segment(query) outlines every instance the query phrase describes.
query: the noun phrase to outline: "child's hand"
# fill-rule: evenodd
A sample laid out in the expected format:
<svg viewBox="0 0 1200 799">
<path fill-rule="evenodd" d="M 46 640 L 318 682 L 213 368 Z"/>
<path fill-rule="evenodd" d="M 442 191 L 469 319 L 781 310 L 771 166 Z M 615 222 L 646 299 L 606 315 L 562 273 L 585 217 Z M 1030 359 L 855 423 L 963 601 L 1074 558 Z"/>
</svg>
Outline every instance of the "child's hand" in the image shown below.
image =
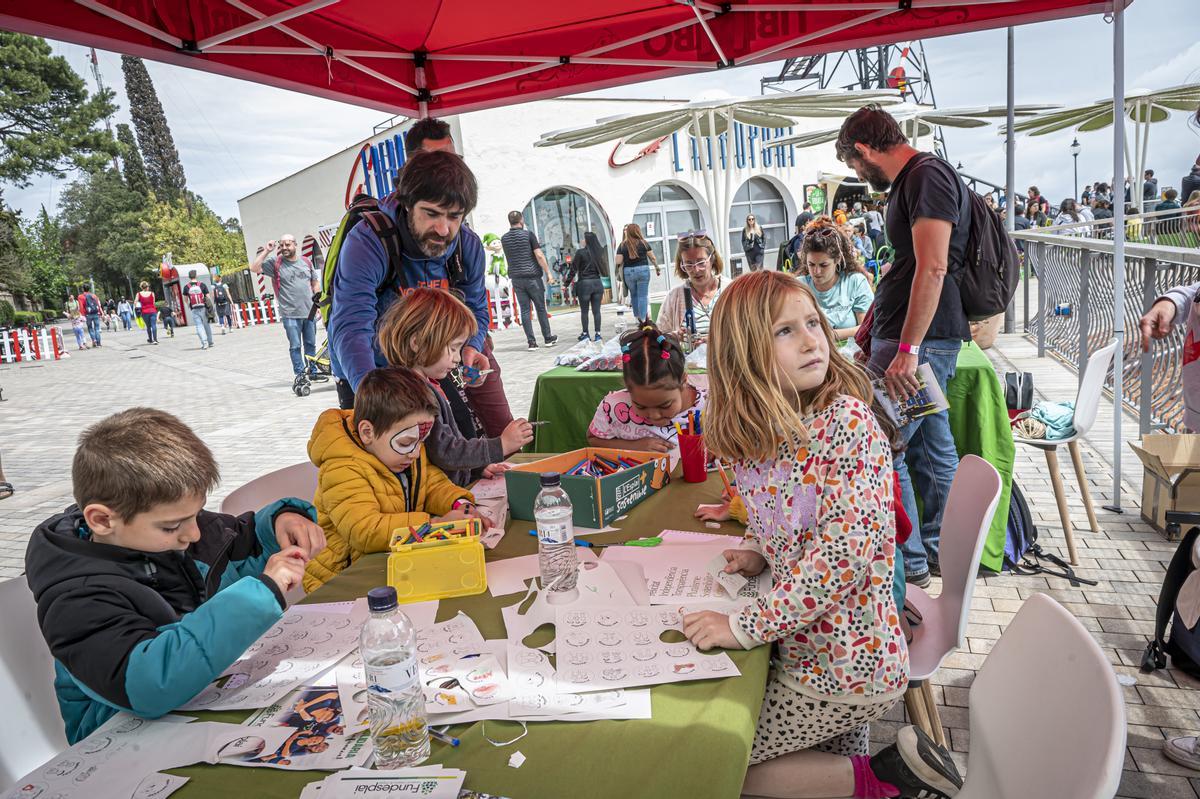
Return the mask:
<svg viewBox="0 0 1200 799">
<path fill-rule="evenodd" d="M 441 516 L 431 516 L 430 523 L 439 523 L 452 522 L 471 518 L 472 514 L 467 512 L 469 506 L 464 506 L 452 510 Z"/>
<path fill-rule="evenodd" d="M 657 436 L 650 436 L 633 442 L 633 448 L 651 452 L 664 453 L 670 452 L 674 448 L 670 441 Z"/>
<path fill-rule="evenodd" d="M 683 633 L 703 652 L 714 648 L 741 649 L 741 645 L 731 631 L 729 615 L 711 611 L 697 612 L 683 616 Z"/>
<path fill-rule="evenodd" d="M 754 577 L 761 573 L 767 566 L 767 561 L 760 553 L 747 549 L 724 550 L 723 554 L 727 561 L 727 566 L 722 570 L 726 573 L 737 573 L 747 577 Z"/>
<path fill-rule="evenodd" d="M 728 501 L 720 504 L 700 504 L 694 514 L 695 518 L 710 521 L 726 521 L 731 518 Z"/>
<path fill-rule="evenodd" d="M 482 479 L 490 479 L 501 476 L 513 467 L 510 464 L 504 463 L 491 464 L 484 468 L 482 475 Z"/>
<path fill-rule="evenodd" d="M 308 517 L 299 513 L 285 512 L 277 516 L 274 527 L 277 540 L 281 548 L 296 546 L 303 550 L 307 559 L 312 557 L 325 548 L 326 540 L 323 529 Z"/>
<path fill-rule="evenodd" d="M 271 556 L 264 567 L 262 576 L 271 579 L 279 589 L 282 594 L 301 584 L 308 558 L 299 546 L 290 546 Z"/>
<path fill-rule="evenodd" d="M 500 436 L 503 449 L 505 456 L 518 452 L 521 448 L 533 440 L 533 428 L 528 421 L 521 419 L 516 419 L 507 426 Z"/>
</svg>

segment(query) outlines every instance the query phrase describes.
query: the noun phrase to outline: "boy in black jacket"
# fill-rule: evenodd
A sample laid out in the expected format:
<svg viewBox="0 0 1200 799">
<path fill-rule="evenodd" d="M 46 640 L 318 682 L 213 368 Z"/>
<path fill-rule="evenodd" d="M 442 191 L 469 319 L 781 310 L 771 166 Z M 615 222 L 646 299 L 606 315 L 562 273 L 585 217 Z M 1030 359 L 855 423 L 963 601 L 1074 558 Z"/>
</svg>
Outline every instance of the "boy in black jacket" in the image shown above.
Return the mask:
<svg viewBox="0 0 1200 799">
<path fill-rule="evenodd" d="M 39 624 L 56 662 L 55 686 L 69 742 L 76 743 L 121 709 L 148 718 L 160 717 L 190 700 L 213 681 L 282 616 L 285 592 L 300 583 L 308 559 L 325 546 L 311 503 L 287 498 L 256 512 L 235 517 L 202 510 L 208 494 L 220 479 L 212 453 L 186 425 L 167 412 L 137 407 L 106 418 L 82 433 L 71 470 L 76 504 L 38 525 L 26 551 L 26 576 L 37 602 Z M 144 457 L 149 449 L 166 457 Z"/>
</svg>

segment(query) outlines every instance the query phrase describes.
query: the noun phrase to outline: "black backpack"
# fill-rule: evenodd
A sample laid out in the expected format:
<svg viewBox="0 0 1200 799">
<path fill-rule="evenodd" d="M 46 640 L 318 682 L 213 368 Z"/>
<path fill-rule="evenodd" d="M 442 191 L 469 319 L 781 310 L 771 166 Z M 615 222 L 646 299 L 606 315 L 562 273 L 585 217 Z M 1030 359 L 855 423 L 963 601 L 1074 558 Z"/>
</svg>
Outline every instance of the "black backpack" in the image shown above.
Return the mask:
<svg viewBox="0 0 1200 799">
<path fill-rule="evenodd" d="M 952 272 L 960 291 L 962 306 L 968 321 L 983 321 L 1004 312 L 1015 296 L 1020 276 L 1020 262 L 1016 246 L 997 211 L 987 206 L 982 196 L 968 188 L 959 176 L 958 183 L 963 196 L 960 202 L 960 220 L 968 219 L 966 244 L 961 265 Z M 928 156 L 924 162 L 934 160 L 936 156 Z"/>
<path fill-rule="evenodd" d="M 1038 528 L 1033 522 L 1028 503 L 1015 480 L 1012 485 L 1004 557 L 1004 568 L 1016 574 L 1025 575 L 1045 575 L 1061 577 L 1070 581 L 1074 588 L 1083 584 L 1096 585 L 1096 581 L 1079 577 L 1068 563 L 1052 553 L 1045 552 L 1038 543 Z M 1042 564 L 1043 559 L 1057 568 L 1049 568 Z"/>
<path fill-rule="evenodd" d="M 229 299 L 228 291 L 224 284 L 218 284 L 213 285 L 213 293 L 215 302 L 220 305 L 229 304 Z"/>
<path fill-rule="evenodd" d="M 98 300 L 94 294 L 87 292 L 84 298 L 85 311 L 87 315 L 99 314 L 101 311 L 101 306 Z"/>
<path fill-rule="evenodd" d="M 1173 665 L 1194 678 L 1200 678 L 1200 622 L 1188 629 L 1177 607 L 1179 595 L 1186 582 L 1196 574 L 1197 570 L 1194 564 L 1192 554 L 1200 534 L 1200 527 L 1192 527 L 1180 543 L 1168 567 L 1161 589 L 1157 607 L 1154 638 L 1148 645 L 1143 655 L 1140 672 L 1149 673 L 1167 666 L 1166 655 L 1170 654 Z M 1169 622 L 1170 626 L 1170 639 L 1163 639 Z M 1190 518 L 1181 521 L 1195 521 L 1194 514 L 1189 514 Z M 1168 513 L 1168 522 L 1173 514 Z"/>
</svg>

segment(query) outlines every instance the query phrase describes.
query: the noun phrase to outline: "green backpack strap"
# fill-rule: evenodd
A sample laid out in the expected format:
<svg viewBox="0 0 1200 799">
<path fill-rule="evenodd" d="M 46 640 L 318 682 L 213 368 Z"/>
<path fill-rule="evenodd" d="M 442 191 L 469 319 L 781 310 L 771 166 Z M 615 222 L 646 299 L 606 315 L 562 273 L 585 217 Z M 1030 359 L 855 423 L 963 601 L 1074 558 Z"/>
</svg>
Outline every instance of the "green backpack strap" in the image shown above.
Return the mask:
<svg viewBox="0 0 1200 799">
<path fill-rule="evenodd" d="M 340 260 L 340 254 L 345 238 L 360 220 L 365 221 L 383 245 L 387 261 L 385 279 L 376 289 L 376 295 L 380 295 L 398 281 L 403 285 L 403 273 L 400 268 L 402 247 L 399 230 L 396 225 L 386 213 L 379 209 L 378 200 L 368 194 L 360 194 L 354 198 L 335 233 L 326 256 L 322 276 L 323 298 L 321 302 L 322 320 L 328 325 L 331 314 L 334 295 L 334 280 Z"/>
</svg>

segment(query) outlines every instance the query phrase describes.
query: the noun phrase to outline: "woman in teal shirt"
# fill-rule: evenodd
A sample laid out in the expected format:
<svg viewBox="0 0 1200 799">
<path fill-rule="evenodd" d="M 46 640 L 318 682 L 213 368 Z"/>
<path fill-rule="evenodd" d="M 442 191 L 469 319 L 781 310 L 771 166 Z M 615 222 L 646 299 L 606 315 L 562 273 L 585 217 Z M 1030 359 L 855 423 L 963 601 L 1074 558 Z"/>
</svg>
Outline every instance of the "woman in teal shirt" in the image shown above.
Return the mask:
<svg viewBox="0 0 1200 799">
<path fill-rule="evenodd" d="M 803 279 L 813 290 L 820 306 L 827 318 L 839 343 L 853 339 L 873 299 L 870 277 L 858 259 L 857 250 L 848 232 L 826 217 L 821 217 L 811 223 L 806 230 L 798 258 Z"/>
</svg>

